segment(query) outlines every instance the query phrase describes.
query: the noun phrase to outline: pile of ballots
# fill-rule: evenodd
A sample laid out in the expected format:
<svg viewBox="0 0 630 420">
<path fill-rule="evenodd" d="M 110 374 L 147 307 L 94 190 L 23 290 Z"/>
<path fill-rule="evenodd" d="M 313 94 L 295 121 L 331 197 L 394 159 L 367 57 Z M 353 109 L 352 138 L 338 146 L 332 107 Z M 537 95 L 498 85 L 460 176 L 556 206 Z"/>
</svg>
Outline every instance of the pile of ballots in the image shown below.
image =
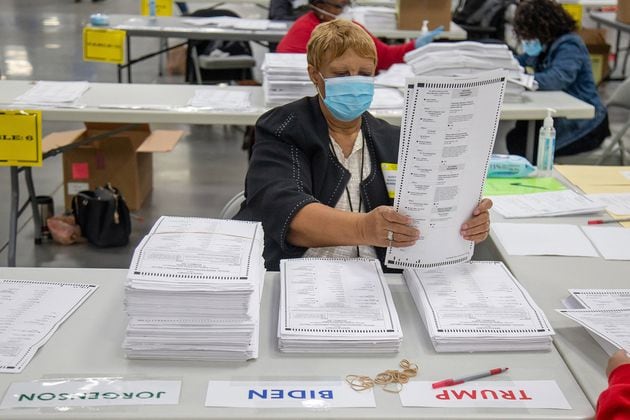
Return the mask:
<svg viewBox="0 0 630 420">
<path fill-rule="evenodd" d="M 125 308 L 128 315 L 128 324 L 123 345 L 128 358 L 179 360 L 225 361 L 242 361 L 258 357 L 259 337 L 259 310 L 265 271 L 262 254 L 264 238 L 262 224 L 255 222 L 162 216 L 135 250 L 127 278 L 125 293 Z"/>
</svg>

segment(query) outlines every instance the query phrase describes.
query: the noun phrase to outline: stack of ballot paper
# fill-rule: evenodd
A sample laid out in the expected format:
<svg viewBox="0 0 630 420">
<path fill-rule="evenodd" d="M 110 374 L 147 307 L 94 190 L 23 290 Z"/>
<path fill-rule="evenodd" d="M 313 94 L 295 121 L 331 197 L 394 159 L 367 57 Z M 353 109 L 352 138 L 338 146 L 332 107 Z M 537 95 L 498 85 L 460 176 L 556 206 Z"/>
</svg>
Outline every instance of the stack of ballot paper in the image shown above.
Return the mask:
<svg viewBox="0 0 630 420">
<path fill-rule="evenodd" d="M 135 250 L 127 278 L 125 306 L 129 319 L 123 346 L 129 358 L 139 358 L 181 360 L 245 360 L 258 357 L 259 308 L 264 278 L 263 232 L 261 223 L 185 217 L 172 217 L 162 216 Z"/>
<path fill-rule="evenodd" d="M 263 89 L 266 105 L 271 106 L 284 104 L 301 98 L 305 96 L 313 96 L 316 92 L 315 87 L 308 76 L 306 54 L 294 54 L 266 53 L 262 67 L 263 77 Z"/>
<path fill-rule="evenodd" d="M 195 26 L 214 26 L 220 28 L 226 28 L 248 30 L 265 30 L 272 29 L 281 30 L 287 28 L 287 22 L 277 22 L 266 19 L 249 19 L 227 16 L 216 16 L 214 17 L 191 17 L 183 19 L 183 22 Z"/>
<path fill-rule="evenodd" d="M 536 90 L 537 85 L 532 77 L 525 74 L 524 70 L 515 58 L 506 44 L 488 44 L 471 41 L 465 42 L 441 43 L 431 43 L 407 53 L 404 59 L 411 67 L 415 75 L 463 76 L 476 74 L 484 71 L 500 69 L 508 71 L 508 82 L 506 86 L 505 101 L 516 100 L 527 90 Z"/>
<path fill-rule="evenodd" d="M 282 260 L 280 265 L 281 277 L 281 292 L 279 312 L 278 333 L 279 350 L 284 352 L 343 353 L 375 353 L 398 352 L 402 338 L 402 333 L 397 313 L 379 261 L 374 259 L 330 259 L 305 258 L 301 259 Z"/>
<path fill-rule="evenodd" d="M 368 28 L 377 28 L 380 30 L 396 30 L 397 26 L 396 12 L 394 8 L 388 7 L 360 6 L 350 8 L 350 17 L 355 21 Z"/>
<path fill-rule="evenodd" d="M 56 107 L 79 108 L 83 106 L 77 102 L 89 88 L 89 82 L 73 82 L 41 81 L 37 81 L 35 85 L 21 95 L 14 99 L 16 105 L 52 106 Z"/>
<path fill-rule="evenodd" d="M 413 269 L 406 269 L 403 275 L 435 349 L 439 352 L 505 351 L 550 350 L 552 343 L 551 337 L 554 333 L 545 315 L 524 289 L 501 262 L 483 261 L 485 262 L 473 262 L 427 270 Z"/>
<path fill-rule="evenodd" d="M 561 191 L 555 191 L 521 195 L 506 195 L 493 197 L 493 209 L 506 218 L 520 218 L 543 217 L 586 214 L 599 212 L 605 210 L 605 205 L 594 201 L 586 196 L 577 193 L 571 190 L 563 190 Z"/>
<path fill-rule="evenodd" d="M 611 355 L 620 349 L 630 350 L 630 289 L 569 289 L 570 295 L 563 303 L 569 309 L 557 309 L 559 313 L 582 325 L 604 350 L 607 354 Z"/>
</svg>

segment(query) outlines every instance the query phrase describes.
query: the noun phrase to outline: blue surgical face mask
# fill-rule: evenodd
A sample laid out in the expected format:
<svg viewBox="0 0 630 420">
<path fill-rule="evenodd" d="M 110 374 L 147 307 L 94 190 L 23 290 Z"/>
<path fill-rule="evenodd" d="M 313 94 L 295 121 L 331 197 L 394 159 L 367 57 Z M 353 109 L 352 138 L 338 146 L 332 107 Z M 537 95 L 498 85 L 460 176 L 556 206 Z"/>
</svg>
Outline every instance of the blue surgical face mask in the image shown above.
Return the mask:
<svg viewBox="0 0 630 420">
<path fill-rule="evenodd" d="M 535 57 L 539 55 L 542 51 L 543 47 L 539 39 L 533 39 L 531 40 L 523 40 L 522 43 L 522 47 L 525 53 L 530 56 Z"/>
<path fill-rule="evenodd" d="M 331 78 L 323 78 L 325 82 L 325 89 L 326 95 L 323 101 L 326 106 L 336 119 L 343 121 L 351 121 L 361 116 L 370 107 L 374 94 L 374 78 L 366 76 L 351 76 Z"/>
</svg>

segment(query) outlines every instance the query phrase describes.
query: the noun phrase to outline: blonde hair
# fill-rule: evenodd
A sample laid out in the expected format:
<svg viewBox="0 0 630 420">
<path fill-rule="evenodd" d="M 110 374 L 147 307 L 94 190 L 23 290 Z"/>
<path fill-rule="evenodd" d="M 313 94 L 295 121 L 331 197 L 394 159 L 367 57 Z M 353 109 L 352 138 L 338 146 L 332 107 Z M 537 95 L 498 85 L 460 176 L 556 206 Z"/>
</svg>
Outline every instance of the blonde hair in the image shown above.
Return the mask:
<svg viewBox="0 0 630 420">
<path fill-rule="evenodd" d="M 352 50 L 360 56 L 372 59 L 376 66 L 377 60 L 377 54 L 375 45 L 369 34 L 360 26 L 348 20 L 338 19 L 328 22 L 319 24 L 314 30 L 307 45 L 307 62 L 318 70 L 324 62 L 331 61 L 341 56 L 348 50 Z"/>
</svg>

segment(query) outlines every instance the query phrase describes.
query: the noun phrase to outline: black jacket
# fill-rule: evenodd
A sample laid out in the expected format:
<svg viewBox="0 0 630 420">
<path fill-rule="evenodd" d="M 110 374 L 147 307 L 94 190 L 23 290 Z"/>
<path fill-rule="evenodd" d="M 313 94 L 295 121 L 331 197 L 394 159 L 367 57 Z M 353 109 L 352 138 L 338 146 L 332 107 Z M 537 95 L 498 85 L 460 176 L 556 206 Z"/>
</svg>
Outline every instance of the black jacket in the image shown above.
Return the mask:
<svg viewBox="0 0 630 420">
<path fill-rule="evenodd" d="M 280 259 L 301 257 L 307 249 L 289 244 L 286 239 L 292 219 L 301 208 L 310 203 L 317 202 L 334 207 L 344 191 L 350 175 L 337 159 L 329 144 L 328 127 L 319 105 L 318 96 L 304 98 L 274 109 L 262 115 L 256 124 L 255 143 L 245 184 L 246 201 L 235 219 L 261 221 L 264 227 L 265 239 L 264 255 L 267 269 L 278 270 Z M 361 194 L 367 212 L 381 205 L 393 205 L 388 195 L 380 164 L 397 162 L 400 129 L 374 117 L 367 112 L 362 115 L 362 131 L 372 164 L 368 175 L 361 183 Z M 386 248 L 375 248 L 379 259 L 383 261 Z"/>
</svg>

